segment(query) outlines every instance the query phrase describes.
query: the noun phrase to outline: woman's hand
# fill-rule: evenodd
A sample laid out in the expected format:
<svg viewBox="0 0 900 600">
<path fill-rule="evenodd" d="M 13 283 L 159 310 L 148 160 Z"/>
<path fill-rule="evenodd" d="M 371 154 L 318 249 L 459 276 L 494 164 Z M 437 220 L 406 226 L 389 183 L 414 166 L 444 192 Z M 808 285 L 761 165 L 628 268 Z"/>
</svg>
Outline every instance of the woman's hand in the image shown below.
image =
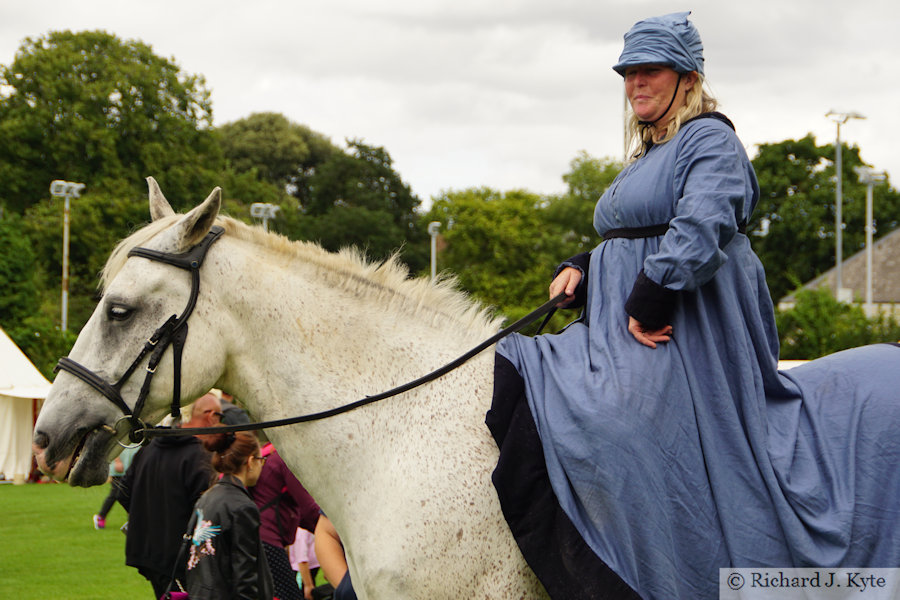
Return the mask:
<svg viewBox="0 0 900 600">
<path fill-rule="evenodd" d="M 553 298 L 564 291 L 568 298 L 556 305 L 561 308 L 571 303 L 574 299 L 576 289 L 582 278 L 582 274 L 580 270 L 572 267 L 566 267 L 554 278 L 549 287 L 549 297 Z"/>
<path fill-rule="evenodd" d="M 669 342 L 673 333 L 673 329 L 671 325 L 667 325 L 660 329 L 656 330 L 649 330 L 645 327 L 633 317 L 629 317 L 628 331 L 633 335 L 638 342 L 651 348 L 656 348 L 656 343 L 661 342 Z"/>
</svg>

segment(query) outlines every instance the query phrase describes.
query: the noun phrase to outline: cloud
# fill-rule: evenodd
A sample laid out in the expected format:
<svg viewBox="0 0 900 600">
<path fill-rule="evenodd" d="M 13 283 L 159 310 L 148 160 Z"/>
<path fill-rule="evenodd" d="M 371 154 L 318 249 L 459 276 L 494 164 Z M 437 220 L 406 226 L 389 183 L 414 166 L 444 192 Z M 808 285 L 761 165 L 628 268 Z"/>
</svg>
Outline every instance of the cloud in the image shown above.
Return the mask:
<svg viewBox="0 0 900 600">
<path fill-rule="evenodd" d="M 173 57 L 185 71 L 204 75 L 212 92 L 216 123 L 228 122 L 261 111 L 277 111 L 338 141 L 350 137 L 385 147 L 395 160 L 395 167 L 424 201 L 443 190 L 485 185 L 501 189 L 525 188 L 542 193 L 563 192 L 562 174 L 581 149 L 595 156 L 622 156 L 622 81 L 610 68 L 620 53 L 623 33 L 640 18 L 685 9 L 667 0 L 557 0 L 451 0 L 333 0 L 329 2 L 172 2 L 143 3 L 84 0 L 76 5 L 60 0 L 34 0 L 12 7 L 0 7 L 0 63 L 9 64 L 22 38 L 58 29 L 104 29 L 126 39 L 141 39 L 162 56 Z M 870 0 L 857 6 L 834 0 L 760 0 L 753 4 L 696 0 L 692 17 L 704 40 L 709 81 L 748 148 L 814 133 L 821 144 L 833 142 L 835 125 L 823 116 L 831 108 L 858 111 L 870 117 L 844 127 L 844 140 L 860 146 L 865 161 L 900 177 L 900 159 L 891 142 L 900 131 L 900 70 L 896 65 L 900 42 L 893 28 L 900 19 L 900 4 L 886 0 Z"/>
</svg>

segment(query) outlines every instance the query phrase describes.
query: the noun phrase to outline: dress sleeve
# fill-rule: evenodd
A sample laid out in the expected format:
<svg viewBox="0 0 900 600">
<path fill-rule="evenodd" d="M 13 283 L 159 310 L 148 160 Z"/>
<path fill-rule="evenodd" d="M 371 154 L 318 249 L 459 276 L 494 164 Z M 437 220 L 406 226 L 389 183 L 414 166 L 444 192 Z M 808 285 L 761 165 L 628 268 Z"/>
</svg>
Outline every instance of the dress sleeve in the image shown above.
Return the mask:
<svg viewBox="0 0 900 600">
<path fill-rule="evenodd" d="M 723 124 L 701 123 L 693 126 L 682 139 L 669 142 L 679 144 L 673 175 L 674 215 L 656 253 L 647 256 L 626 306 L 626 312 L 648 326 L 664 325 L 670 321 L 679 290 L 693 290 L 708 282 L 727 259 L 724 249 L 738 232 L 739 224 L 747 219 L 758 198 L 758 185 L 748 158 L 736 135 Z"/>
<path fill-rule="evenodd" d="M 563 308 L 570 309 L 583 307 L 586 303 L 587 284 L 588 278 L 591 253 L 589 251 L 574 256 L 562 262 L 555 270 L 553 277 L 555 279 L 563 269 L 569 267 L 577 269 L 581 272 L 582 277 L 576 289 L 573 301 Z"/>
</svg>

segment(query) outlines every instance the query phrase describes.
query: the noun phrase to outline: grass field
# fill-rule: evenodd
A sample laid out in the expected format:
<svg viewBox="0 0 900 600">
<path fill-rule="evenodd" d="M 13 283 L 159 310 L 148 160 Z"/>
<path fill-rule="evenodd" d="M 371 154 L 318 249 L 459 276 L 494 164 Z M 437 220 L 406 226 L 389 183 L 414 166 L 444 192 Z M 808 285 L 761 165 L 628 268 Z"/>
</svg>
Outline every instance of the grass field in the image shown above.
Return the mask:
<svg viewBox="0 0 900 600">
<path fill-rule="evenodd" d="M 125 536 L 118 530 L 128 517 L 120 505 L 115 505 L 108 516 L 106 530 L 94 530 L 91 516 L 96 513 L 109 490 L 108 485 L 88 489 L 72 488 L 63 484 L 29 484 L 17 486 L 5 484 L 0 486 L 0 597 L 21 600 L 45 600 L 49 598 L 65 600 L 113 600 L 153 598 L 152 586 L 134 569 L 124 565 L 124 550 Z"/>
</svg>

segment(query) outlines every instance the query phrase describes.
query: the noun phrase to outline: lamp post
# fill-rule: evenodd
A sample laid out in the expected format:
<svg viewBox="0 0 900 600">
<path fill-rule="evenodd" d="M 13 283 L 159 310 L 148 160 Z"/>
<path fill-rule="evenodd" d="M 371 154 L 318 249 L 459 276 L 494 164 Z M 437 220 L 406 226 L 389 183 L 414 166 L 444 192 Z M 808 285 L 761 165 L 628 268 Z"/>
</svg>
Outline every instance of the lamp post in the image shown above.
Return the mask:
<svg viewBox="0 0 900 600">
<path fill-rule="evenodd" d="M 836 180 L 835 205 L 836 253 L 836 271 L 835 298 L 843 301 L 842 266 L 842 231 L 843 227 L 842 214 L 842 147 L 840 135 L 840 127 L 850 119 L 863 119 L 867 117 L 855 112 L 838 112 L 833 110 L 828 112 L 825 116 L 831 118 L 836 124 L 835 162 Z"/>
<path fill-rule="evenodd" d="M 276 214 L 280 208 L 279 206 L 267 203 L 252 203 L 250 212 L 252 217 L 258 218 L 262 219 L 263 227 L 264 231 L 268 231 L 267 226 L 268 220 L 275 218 Z"/>
<path fill-rule="evenodd" d="M 872 251 L 874 227 L 873 218 L 873 186 L 886 180 L 886 174 L 883 172 L 877 172 L 865 166 L 858 166 L 853 169 L 857 173 L 860 183 L 866 184 L 866 223 L 865 227 L 866 237 L 866 285 L 865 300 L 867 316 L 871 316 L 874 311 L 872 296 Z"/>
<path fill-rule="evenodd" d="M 434 281 L 436 274 L 436 254 L 437 250 L 436 241 L 441 224 L 440 222 L 434 221 L 429 223 L 427 230 L 431 238 L 431 280 Z"/>
<path fill-rule="evenodd" d="M 54 180 L 50 186 L 50 195 L 64 198 L 63 241 L 62 278 L 61 307 L 61 331 L 67 331 L 68 296 L 69 275 L 68 269 L 69 257 L 70 206 L 70 199 L 80 197 L 80 191 L 85 188 L 85 183 L 77 183 L 60 180 Z"/>
</svg>

